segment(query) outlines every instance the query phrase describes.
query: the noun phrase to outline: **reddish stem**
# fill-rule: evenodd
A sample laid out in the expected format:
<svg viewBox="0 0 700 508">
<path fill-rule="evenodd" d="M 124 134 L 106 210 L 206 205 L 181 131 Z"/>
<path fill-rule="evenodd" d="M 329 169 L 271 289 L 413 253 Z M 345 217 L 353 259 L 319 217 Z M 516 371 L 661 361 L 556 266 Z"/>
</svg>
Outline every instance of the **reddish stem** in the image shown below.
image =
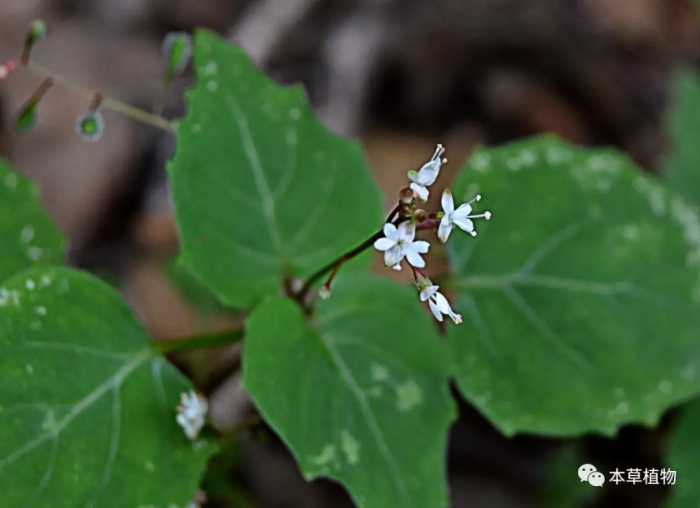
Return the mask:
<svg viewBox="0 0 700 508">
<path fill-rule="evenodd" d="M 383 226 L 382 228 L 356 247 L 335 259 L 320 269 L 309 277 L 297 295 L 297 300 L 303 305 L 306 298 L 310 290 L 317 281 L 328 272 L 332 272 L 324 285 L 329 291 L 332 282 L 343 264 L 355 257 L 374 244 L 376 240 L 382 237 L 383 233 Z M 399 202 L 386 217 L 385 223 L 391 222 L 395 223 L 401 219 L 400 211 L 402 206 Z"/>
</svg>

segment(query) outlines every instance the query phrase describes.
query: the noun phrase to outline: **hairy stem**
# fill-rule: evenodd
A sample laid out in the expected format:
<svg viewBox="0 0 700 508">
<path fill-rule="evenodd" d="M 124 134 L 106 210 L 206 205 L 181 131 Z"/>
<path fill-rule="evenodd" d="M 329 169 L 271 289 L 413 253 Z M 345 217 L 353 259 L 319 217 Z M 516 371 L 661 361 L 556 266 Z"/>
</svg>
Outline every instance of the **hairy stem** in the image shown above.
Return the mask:
<svg viewBox="0 0 700 508">
<path fill-rule="evenodd" d="M 173 132 L 173 127 L 170 121 L 156 114 L 151 113 L 121 101 L 108 97 L 104 97 L 101 102 L 101 108 L 125 115 L 135 121 L 149 125 L 167 132 Z M 81 86 L 72 82 L 67 79 L 36 63 L 30 61 L 24 66 L 28 71 L 37 76 L 45 78 L 51 78 L 54 83 L 61 86 L 70 92 L 84 99 L 89 103 L 93 101 L 98 92 Z"/>
<path fill-rule="evenodd" d="M 211 334 L 192 337 L 187 337 L 169 340 L 153 341 L 152 348 L 157 351 L 164 354 L 182 351 L 194 350 L 220 347 L 237 343 L 242 341 L 244 336 L 244 332 L 241 328 L 216 334 Z"/>
</svg>

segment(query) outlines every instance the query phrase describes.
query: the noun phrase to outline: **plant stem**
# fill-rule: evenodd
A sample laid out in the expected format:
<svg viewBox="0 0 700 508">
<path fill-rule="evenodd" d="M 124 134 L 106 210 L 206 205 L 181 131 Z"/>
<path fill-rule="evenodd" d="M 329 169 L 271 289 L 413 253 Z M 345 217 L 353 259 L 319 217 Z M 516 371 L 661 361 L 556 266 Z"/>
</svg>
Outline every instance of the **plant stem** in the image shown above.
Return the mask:
<svg viewBox="0 0 700 508">
<path fill-rule="evenodd" d="M 314 284 L 325 274 L 333 270 L 332 276 L 327 283 L 328 289 L 330 289 L 330 284 L 342 265 L 346 262 L 355 257 L 371 246 L 378 239 L 383 235 L 383 228 L 382 228 L 356 247 L 335 259 L 311 275 L 307 280 L 301 289 L 298 294 L 298 300 L 303 303 L 308 293 Z M 392 221 L 401 208 L 401 204 L 398 204 L 387 216 L 385 223 Z"/>
<path fill-rule="evenodd" d="M 368 248 L 378 239 L 383 235 L 383 231 L 381 229 L 359 245 L 353 249 L 332 261 L 320 269 L 309 277 L 299 293 L 300 300 L 303 300 L 315 282 L 328 272 L 350 260 L 358 255 Z"/>
<path fill-rule="evenodd" d="M 168 340 L 154 341 L 152 344 L 152 348 L 157 351 L 164 354 L 182 351 L 203 349 L 219 347 L 234 344 L 242 341 L 245 332 L 241 329 L 237 329 L 216 334 L 212 334 Z"/>
<path fill-rule="evenodd" d="M 110 97 L 104 97 L 101 104 L 103 109 L 122 114 L 136 121 L 149 125 L 167 132 L 173 132 L 173 127 L 170 121 L 158 115 L 146 111 Z M 81 86 L 72 82 L 60 75 L 56 74 L 47 68 L 30 61 L 24 66 L 28 71 L 37 76 L 45 78 L 51 78 L 55 84 L 57 84 L 74 94 L 81 97 L 91 104 L 98 92 Z"/>
</svg>

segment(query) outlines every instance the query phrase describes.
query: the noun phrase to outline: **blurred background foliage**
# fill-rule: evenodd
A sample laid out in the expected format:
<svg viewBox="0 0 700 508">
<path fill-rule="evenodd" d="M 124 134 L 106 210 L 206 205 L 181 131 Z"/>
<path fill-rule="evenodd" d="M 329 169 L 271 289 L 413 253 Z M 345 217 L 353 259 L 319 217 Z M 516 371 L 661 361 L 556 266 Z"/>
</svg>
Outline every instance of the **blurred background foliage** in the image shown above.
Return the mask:
<svg viewBox="0 0 700 508">
<path fill-rule="evenodd" d="M 671 183 L 692 199 L 700 200 L 700 171 L 684 172 L 700 163 L 695 124 L 699 122 L 700 87 L 693 70 L 700 57 L 700 18 L 697 1 L 683 0 L 199 0 L 7 0 L 0 3 L 0 61 L 19 54 L 28 22 L 38 17 L 47 20 L 50 38 L 36 48 L 34 59 L 83 84 L 149 109 L 162 98 L 160 42 L 167 31 L 211 27 L 245 48 L 279 82 L 302 82 L 323 121 L 339 133 L 361 139 L 377 181 L 389 197 L 403 183 L 406 171 L 425 159 L 437 141 L 446 144 L 451 162 L 440 185 L 446 185 L 475 145 L 500 143 L 536 133 L 552 132 L 582 145 L 613 145 L 628 153 L 648 172 L 668 171 Z M 74 121 L 88 105 L 56 88 L 43 101 L 38 125 L 30 136 L 13 132 L 13 117 L 39 82 L 20 72 L 0 85 L 0 153 L 38 184 L 46 207 L 70 240 L 70 262 L 104 276 L 121 289 L 152 335 L 161 340 L 228 329 L 242 318 L 217 304 L 200 285 L 172 262 L 178 247 L 164 168 L 173 150 L 173 138 L 113 115 L 107 116 L 105 136 L 99 144 L 84 144 L 74 135 Z M 582 488 L 575 474 L 579 463 L 592 462 L 601 470 L 668 466 L 666 454 L 676 417 L 673 411 L 656 430 L 625 427 L 614 440 L 589 435 L 578 440 L 552 440 L 529 436 L 504 439 L 474 409 L 462 404 L 459 421 L 452 428 L 449 458 L 452 506 L 480 508 L 661 506 L 667 493 L 663 487 Z M 351 507 L 341 488 L 326 482 L 304 483 L 291 457 L 271 433 L 258 425 L 214 461 L 204 484 L 212 507 Z M 250 420 L 251 404 L 240 383 L 239 346 L 178 356 L 173 360 L 211 397 L 213 416 L 221 428 L 236 429 Z M 182 115 L 185 80 L 171 89 L 164 114 L 170 118 Z M 691 483 L 700 473 L 681 469 L 678 481 Z M 692 435 L 693 417 L 683 425 L 683 435 Z M 677 456 L 685 445 L 674 444 Z"/>
</svg>

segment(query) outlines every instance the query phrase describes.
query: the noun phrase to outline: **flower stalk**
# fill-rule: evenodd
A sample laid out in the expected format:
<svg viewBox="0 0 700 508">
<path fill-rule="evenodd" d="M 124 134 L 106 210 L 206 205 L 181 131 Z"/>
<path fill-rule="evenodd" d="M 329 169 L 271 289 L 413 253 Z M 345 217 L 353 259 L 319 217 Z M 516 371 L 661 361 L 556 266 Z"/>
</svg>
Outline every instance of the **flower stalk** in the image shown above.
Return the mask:
<svg viewBox="0 0 700 508">
<path fill-rule="evenodd" d="M 312 287 L 320 278 L 329 273 L 328 277 L 319 291 L 319 296 L 324 299 L 330 297 L 331 286 L 340 269 L 346 262 L 372 246 L 384 254 L 384 262 L 387 267 L 400 271 L 405 259 L 411 269 L 422 302 L 426 302 L 435 319 L 441 323 L 446 315 L 456 324 L 462 323 L 462 316 L 453 311 L 447 299 L 439 290 L 439 286 L 432 283 L 422 270 L 427 265 L 421 255 L 427 253 L 430 247 L 430 242 L 415 239 L 416 232 L 436 230 L 438 239 L 443 243 L 447 242 L 455 226 L 472 237 L 477 237 L 474 220 L 479 219 L 490 220 L 492 215 L 490 211 L 474 214 L 472 204 L 481 200 L 481 195 L 477 195 L 469 201 L 456 207 L 449 188 L 444 191 L 441 198 L 442 211 L 429 214 L 417 205 L 417 201 L 427 201 L 430 193 L 428 188 L 437 180 L 441 168 L 447 161 L 443 156 L 446 148 L 438 144 L 434 153 L 419 171 L 408 171 L 409 186 L 400 191 L 397 205 L 388 215 L 382 228 L 355 248 L 335 259 L 310 276 L 298 292 L 291 292 L 291 296 L 299 302 L 307 313 L 310 313 L 310 303 L 307 297 Z"/>
<path fill-rule="evenodd" d="M 151 126 L 166 132 L 173 132 L 173 127 L 170 121 L 160 116 L 107 96 L 103 96 L 101 104 L 101 109 L 121 114 L 128 117 L 137 122 Z M 51 78 L 55 84 L 75 95 L 82 98 L 87 102 L 92 103 L 95 97 L 99 92 L 83 87 L 54 72 L 47 68 L 34 62 L 30 61 L 23 67 L 29 72 L 39 77 L 47 78 Z"/>
<path fill-rule="evenodd" d="M 157 114 L 149 112 L 113 98 L 104 96 L 98 91 L 91 90 L 75 83 L 43 66 L 31 60 L 31 53 L 36 44 L 46 37 L 47 30 L 44 22 L 38 19 L 30 24 L 25 40 L 19 61 L 11 60 L 0 66 L 0 79 L 5 78 L 19 65 L 30 73 L 46 81 L 60 86 L 69 92 L 82 98 L 91 105 L 90 112 L 97 112 L 98 108 L 124 115 L 137 122 L 151 126 L 170 133 L 174 130 L 170 121 Z M 185 65 L 190 53 L 180 51 L 178 55 L 180 65 Z"/>
<path fill-rule="evenodd" d="M 328 263 L 311 275 L 296 294 L 296 299 L 308 310 L 305 304 L 308 295 L 315 283 L 325 275 L 330 272 L 330 274 L 323 286 L 327 295 L 329 295 L 332 283 L 340 269 L 343 265 L 366 250 L 373 245 L 375 241 L 382 237 L 383 231 L 380 229 L 356 247 Z M 390 212 L 384 222 L 394 222 L 400 219 L 402 204 L 398 203 Z"/>
</svg>

